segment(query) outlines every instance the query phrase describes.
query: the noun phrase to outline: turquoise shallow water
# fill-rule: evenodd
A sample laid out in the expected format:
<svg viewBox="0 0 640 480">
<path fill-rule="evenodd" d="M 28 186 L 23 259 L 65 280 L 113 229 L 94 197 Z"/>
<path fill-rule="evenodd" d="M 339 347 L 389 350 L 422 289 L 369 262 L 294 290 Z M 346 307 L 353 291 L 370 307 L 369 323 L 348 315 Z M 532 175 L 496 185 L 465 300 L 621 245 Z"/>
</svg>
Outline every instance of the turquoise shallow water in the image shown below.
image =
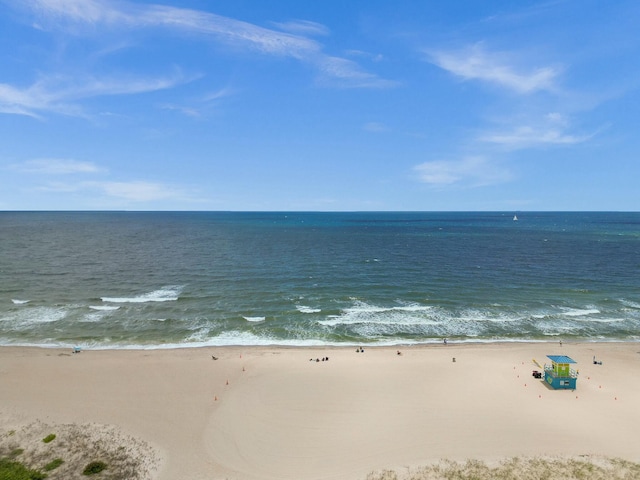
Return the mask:
<svg viewBox="0 0 640 480">
<path fill-rule="evenodd" d="M 640 213 L 550 213 L 520 212 L 515 222 L 512 213 L 250 213 L 0 212 L 0 344 L 80 346 L 106 348 L 229 345 L 399 344 L 441 342 L 444 337 L 460 341 L 503 341 L 563 339 L 602 340 L 640 340 Z"/>
</svg>

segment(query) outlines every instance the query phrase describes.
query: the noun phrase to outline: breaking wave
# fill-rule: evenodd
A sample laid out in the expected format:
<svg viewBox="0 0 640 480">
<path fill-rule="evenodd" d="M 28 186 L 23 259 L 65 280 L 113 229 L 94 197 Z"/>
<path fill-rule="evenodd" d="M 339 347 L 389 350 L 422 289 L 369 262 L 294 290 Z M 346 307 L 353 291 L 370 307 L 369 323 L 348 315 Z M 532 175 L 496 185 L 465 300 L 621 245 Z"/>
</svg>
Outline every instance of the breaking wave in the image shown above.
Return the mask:
<svg viewBox="0 0 640 480">
<path fill-rule="evenodd" d="M 101 297 L 101 301 L 109 303 L 137 303 L 158 302 L 177 301 L 181 292 L 182 292 L 183 287 L 166 287 L 147 293 L 131 297 Z"/>
</svg>

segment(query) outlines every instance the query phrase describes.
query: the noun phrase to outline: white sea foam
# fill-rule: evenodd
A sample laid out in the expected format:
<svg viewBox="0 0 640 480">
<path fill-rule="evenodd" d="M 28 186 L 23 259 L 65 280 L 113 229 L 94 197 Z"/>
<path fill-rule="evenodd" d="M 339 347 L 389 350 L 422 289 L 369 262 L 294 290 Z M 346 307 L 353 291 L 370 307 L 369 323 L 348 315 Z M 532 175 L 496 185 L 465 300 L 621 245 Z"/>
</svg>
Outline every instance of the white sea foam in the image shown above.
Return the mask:
<svg viewBox="0 0 640 480">
<path fill-rule="evenodd" d="M 624 305 L 629 308 L 638 309 L 640 309 L 640 303 L 634 302 L 635 301 L 630 301 L 625 299 L 621 299 L 620 302 Z"/>
<path fill-rule="evenodd" d="M 518 314 L 510 314 L 502 312 L 493 312 L 474 309 L 467 309 L 459 313 L 457 319 L 466 322 L 486 322 L 505 323 L 514 322 L 522 320 L 522 316 Z"/>
<path fill-rule="evenodd" d="M 435 325 L 440 323 L 425 313 L 432 311 L 434 307 L 411 304 L 402 306 L 384 307 L 373 305 L 358 301 L 354 306 L 344 309 L 340 315 L 327 317 L 327 319 L 319 321 L 318 323 L 325 326 L 368 324 L 392 326 L 414 326 Z"/>
<path fill-rule="evenodd" d="M 121 306 L 114 306 L 107 305 L 103 306 L 89 306 L 90 312 L 86 314 L 81 318 L 80 322 L 85 323 L 95 323 L 103 321 L 107 317 L 113 312 L 118 310 Z"/>
<path fill-rule="evenodd" d="M 424 312 L 433 310 L 433 307 L 429 306 L 422 305 L 416 304 L 409 304 L 409 305 L 394 307 L 393 306 L 393 310 L 412 312 Z"/>
<path fill-rule="evenodd" d="M 158 302 L 177 301 L 181 292 L 183 287 L 177 286 L 173 286 L 171 287 L 166 287 L 147 293 L 132 297 L 101 297 L 101 301 L 109 303 L 137 303 Z"/>
<path fill-rule="evenodd" d="M 574 308 L 563 308 L 562 314 L 565 316 L 574 317 L 591 315 L 600 313 L 599 309 L 593 308 L 580 309 Z"/>
<path fill-rule="evenodd" d="M 589 319 L 589 322 L 604 323 L 617 323 L 624 322 L 628 319 L 622 318 L 593 318 Z"/>
<path fill-rule="evenodd" d="M 299 346 L 301 347 L 310 346 L 345 345 L 342 343 L 331 344 L 321 340 L 309 339 L 277 339 L 263 336 L 259 336 L 249 332 L 227 331 L 206 339 L 199 345 L 208 346 Z"/>
<path fill-rule="evenodd" d="M 318 313 L 322 311 L 321 309 L 317 308 L 313 308 L 308 306 L 300 305 L 296 305 L 296 308 L 299 312 L 304 313 Z"/>
<path fill-rule="evenodd" d="M 415 312 L 422 312 L 431 310 L 434 307 L 412 303 L 410 304 L 386 307 L 371 305 L 361 301 L 356 301 L 354 306 L 345 309 L 344 311 L 349 314 L 372 313 L 379 313 L 396 311 Z"/>
<path fill-rule="evenodd" d="M 62 308 L 48 307 L 38 307 L 34 308 L 21 309 L 13 315 L 6 316 L 4 320 L 8 322 L 14 330 L 27 330 L 35 325 L 55 322 L 64 319 L 67 314 L 67 310 Z"/>
<path fill-rule="evenodd" d="M 29 300 L 11 299 L 12 303 L 18 305 L 22 305 L 26 304 L 30 302 L 30 300 Z"/>
<path fill-rule="evenodd" d="M 96 311 L 87 314 L 82 317 L 79 321 L 83 323 L 97 323 L 103 321 L 105 316 L 104 312 L 100 312 Z"/>
<path fill-rule="evenodd" d="M 266 320 L 266 317 L 262 316 L 243 316 L 244 319 L 249 322 L 262 322 Z"/>
</svg>

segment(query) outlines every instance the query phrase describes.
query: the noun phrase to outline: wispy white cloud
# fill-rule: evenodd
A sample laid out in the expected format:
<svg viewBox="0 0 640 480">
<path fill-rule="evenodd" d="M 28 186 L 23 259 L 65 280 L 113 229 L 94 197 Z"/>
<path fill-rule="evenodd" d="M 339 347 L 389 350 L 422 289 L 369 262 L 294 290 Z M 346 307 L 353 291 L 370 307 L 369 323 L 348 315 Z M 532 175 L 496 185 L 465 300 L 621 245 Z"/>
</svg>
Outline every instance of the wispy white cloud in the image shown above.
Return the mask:
<svg viewBox="0 0 640 480">
<path fill-rule="evenodd" d="M 166 28 L 172 31 L 206 36 L 237 49 L 246 49 L 269 55 L 289 57 L 314 66 L 326 77 L 331 77 L 336 84 L 353 87 L 388 87 L 394 84 L 365 71 L 352 61 L 343 58 L 333 57 L 323 52 L 323 45 L 307 36 L 312 35 L 326 35 L 330 32 L 322 24 L 301 20 L 278 24 L 282 31 L 267 28 L 247 22 L 202 11 L 154 4 L 141 5 L 124 2 L 110 2 L 99 0 L 28 0 L 24 5 L 37 15 L 44 28 L 63 28 L 69 32 L 69 24 L 80 30 L 85 29 L 86 34 L 93 34 L 98 26 L 138 29 L 151 28 Z"/>
<path fill-rule="evenodd" d="M 319 23 L 305 20 L 293 20 L 288 22 L 275 22 L 274 25 L 281 30 L 291 33 L 301 35 L 305 35 L 326 36 L 330 34 L 329 30 L 326 26 Z"/>
<path fill-rule="evenodd" d="M 77 85 L 67 83 L 66 88 L 60 90 L 61 95 L 68 98 L 82 98 L 112 95 L 126 95 L 151 92 L 161 90 L 169 89 L 174 87 L 191 81 L 195 77 L 186 77 L 179 71 L 170 76 L 153 78 L 141 78 L 130 76 L 126 76 L 106 78 L 100 78 L 90 77 L 83 80 Z"/>
<path fill-rule="evenodd" d="M 210 92 L 199 98 L 179 104 L 177 103 L 164 103 L 160 105 L 161 109 L 179 112 L 187 116 L 197 118 L 202 117 L 212 110 L 215 109 L 221 99 L 231 96 L 235 93 L 233 89 L 228 88 L 224 88 L 219 90 Z"/>
<path fill-rule="evenodd" d="M 161 200 L 176 199 L 183 199 L 187 196 L 185 192 L 174 187 L 161 183 L 157 183 L 142 181 L 131 181 L 129 182 L 106 182 L 87 184 L 101 190 L 106 194 L 111 197 L 134 202 L 149 202 Z"/>
<path fill-rule="evenodd" d="M 172 76 L 158 78 L 114 77 L 106 78 L 86 77 L 82 78 L 57 75 L 41 78 L 30 86 L 21 88 L 5 84 L 0 84 L 0 112 L 30 116 L 36 118 L 41 118 L 43 113 L 50 112 L 72 116 L 86 116 L 81 107 L 77 102 L 83 99 L 113 95 L 126 95 L 150 92 L 159 90 L 168 89 L 191 80 L 191 78 L 186 78 L 178 72 Z"/>
<path fill-rule="evenodd" d="M 420 182 L 435 186 L 443 187 L 447 186 L 458 185 L 477 187 L 503 183 L 511 179 L 512 175 L 508 170 L 482 156 L 470 156 L 459 160 L 443 160 L 431 161 L 423 163 L 414 167 L 417 177 Z"/>
<path fill-rule="evenodd" d="M 367 72 L 360 68 L 358 64 L 350 60 L 340 57 L 324 56 L 318 58 L 316 64 L 322 74 L 321 82 L 326 84 L 347 87 L 382 88 L 389 88 L 397 86 L 397 82 L 381 78 L 374 74 Z"/>
<path fill-rule="evenodd" d="M 93 181 L 73 182 L 51 181 L 36 188 L 35 190 L 61 194 L 74 194 L 86 197 L 93 202 L 115 202 L 120 205 L 138 204 L 169 200 L 175 201 L 194 202 L 199 201 L 189 191 L 178 186 L 160 182 L 138 181 Z"/>
<path fill-rule="evenodd" d="M 501 86 L 520 94 L 527 94 L 543 90 L 549 91 L 555 89 L 555 83 L 560 73 L 560 68 L 553 66 L 531 67 L 519 67 L 515 64 L 522 64 L 522 59 L 516 60 L 516 55 L 503 52 L 488 52 L 481 42 L 459 51 L 434 51 L 429 54 L 432 63 L 449 72 L 466 80 L 478 80 Z"/>
<path fill-rule="evenodd" d="M 107 172 L 105 169 L 91 162 L 81 161 L 71 159 L 51 158 L 41 158 L 26 161 L 22 163 L 11 165 L 11 169 L 19 172 L 33 174 L 59 175 L 78 174 L 94 174 Z"/>
<path fill-rule="evenodd" d="M 480 135 L 478 139 L 479 141 L 498 145 L 512 150 L 549 145 L 568 145 L 582 143 L 592 138 L 594 134 L 580 135 L 570 133 L 570 120 L 565 116 L 556 112 L 548 114 L 538 121 L 509 127 L 503 130 L 487 132 Z"/>
<path fill-rule="evenodd" d="M 126 15 L 104 2 L 97 0 L 65 0 L 61 1 L 53 0 L 14 0 L 14 2 L 24 8 L 32 9 L 38 16 L 39 20 L 46 22 L 53 22 L 57 21 L 70 22 L 80 22 L 94 25 L 98 23 L 115 23 L 120 22 L 126 19 Z"/>
<path fill-rule="evenodd" d="M 129 24 L 134 27 L 166 27 L 191 33 L 197 33 L 211 35 L 225 42 L 241 48 L 248 48 L 274 55 L 288 56 L 299 59 L 304 59 L 311 54 L 317 54 L 321 47 L 316 41 L 297 35 L 276 31 L 238 20 L 206 12 L 158 5 L 150 5 L 145 8 L 141 8 L 134 14 L 130 14 L 127 18 Z"/>
<path fill-rule="evenodd" d="M 389 127 L 385 124 L 380 122 L 367 122 L 363 127 L 364 131 L 374 132 L 376 133 L 385 132 L 389 131 Z"/>
<path fill-rule="evenodd" d="M 540 129 L 530 126 L 518 126 L 507 132 L 496 132 L 484 135 L 480 137 L 481 141 L 502 145 L 514 149 L 526 148 L 543 145 L 564 145 L 581 143 L 592 137 L 590 136 L 580 136 L 572 135 L 558 129 Z"/>
<path fill-rule="evenodd" d="M 202 117 L 202 113 L 201 109 L 191 106 L 181 105 L 177 104 L 166 103 L 159 105 L 160 109 L 169 111 L 178 112 L 188 117 L 198 118 Z"/>
<path fill-rule="evenodd" d="M 108 174 L 108 170 L 92 162 L 61 158 L 39 158 L 9 165 L 7 169 L 24 174 L 46 176 L 47 182 L 36 187 L 35 190 L 61 194 L 83 194 L 94 200 L 101 197 L 127 203 L 141 203 L 168 200 L 175 200 L 191 202 L 198 201 L 186 188 L 166 183 L 134 180 L 130 181 L 88 180 L 87 175 Z M 74 175 L 74 182 L 67 180 L 70 175 Z M 75 181 L 79 177 L 82 181 Z"/>
<path fill-rule="evenodd" d="M 381 54 L 375 54 L 360 50 L 350 49 L 345 52 L 347 56 L 351 57 L 362 58 L 375 62 L 380 62 L 386 58 Z"/>
</svg>

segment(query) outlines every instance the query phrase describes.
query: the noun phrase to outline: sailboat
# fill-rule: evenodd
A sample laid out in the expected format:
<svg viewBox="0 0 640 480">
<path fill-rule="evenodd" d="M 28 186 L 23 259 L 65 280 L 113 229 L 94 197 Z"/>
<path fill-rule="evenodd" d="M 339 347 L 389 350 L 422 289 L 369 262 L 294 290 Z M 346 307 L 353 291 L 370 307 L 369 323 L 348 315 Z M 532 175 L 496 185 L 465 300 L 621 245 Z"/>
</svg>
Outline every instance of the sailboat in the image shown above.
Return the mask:
<svg viewBox="0 0 640 480">
<path fill-rule="evenodd" d="M 518 221 L 518 219 L 517 215 L 514 215 L 513 220 L 514 221 Z"/>
</svg>

